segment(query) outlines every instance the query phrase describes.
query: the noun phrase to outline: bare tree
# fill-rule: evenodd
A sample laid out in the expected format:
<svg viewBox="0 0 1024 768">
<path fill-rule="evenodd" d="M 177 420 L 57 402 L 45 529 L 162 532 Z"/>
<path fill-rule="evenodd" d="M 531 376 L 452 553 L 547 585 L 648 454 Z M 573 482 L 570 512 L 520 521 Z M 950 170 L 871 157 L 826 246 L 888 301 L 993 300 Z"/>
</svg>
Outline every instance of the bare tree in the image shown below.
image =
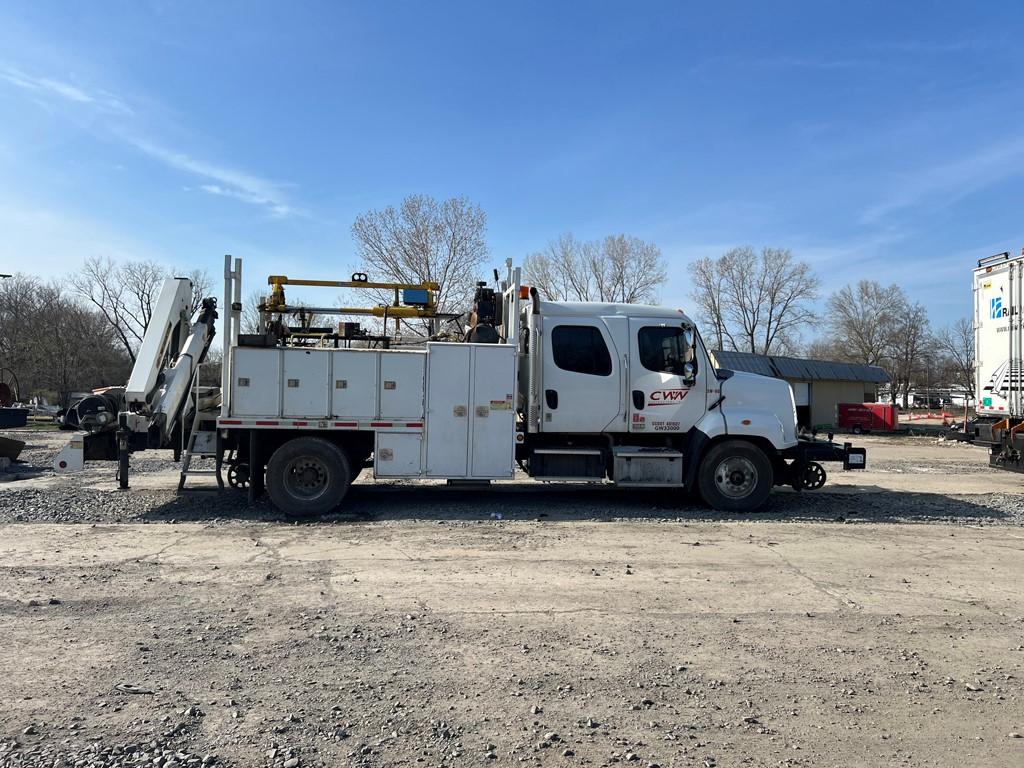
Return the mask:
<svg viewBox="0 0 1024 768">
<path fill-rule="evenodd" d="M 77 296 L 68 294 L 66 285 L 56 282 L 48 286 L 21 274 L 0 283 L 0 364 L 15 370 L 21 383 L 22 397 L 39 394 L 57 398 L 65 406 L 69 391 L 123 383 L 128 377 L 128 360 L 105 317 Z"/>
<path fill-rule="evenodd" d="M 258 332 L 260 320 L 259 306 L 264 299 L 267 291 L 257 289 L 249 294 L 242 303 L 241 324 L 241 333 L 248 334 L 254 334 Z"/>
<path fill-rule="evenodd" d="M 130 328 L 134 327 L 138 329 L 132 331 L 140 343 L 151 320 L 163 281 L 168 276 L 166 268 L 153 261 L 127 261 L 122 264 L 115 274 L 115 279 L 119 280 L 124 289 L 126 300 L 125 307 Z"/>
<path fill-rule="evenodd" d="M 870 365 L 881 365 L 889 357 L 899 319 L 909 311 L 907 298 L 900 287 L 894 284 L 886 287 L 875 281 L 861 280 L 855 286 L 847 285 L 831 296 L 828 302 L 828 325 L 840 351 L 842 360 Z"/>
<path fill-rule="evenodd" d="M 486 242 L 486 215 L 479 206 L 462 197 L 438 201 L 428 195 L 411 195 L 403 200 L 401 206 L 369 211 L 357 217 L 351 228 L 357 251 L 362 262 L 362 270 L 376 280 L 406 283 L 437 282 L 440 286 L 437 297 L 439 311 L 460 313 L 468 307 L 482 265 L 489 254 Z M 379 296 L 380 301 L 391 303 L 393 294 Z"/>
<path fill-rule="evenodd" d="M 213 295 L 213 281 L 208 271 L 204 269 L 195 268 L 188 271 L 186 275 L 192 283 L 193 289 L 193 294 L 191 310 L 191 315 L 194 316 L 201 306 L 203 299 Z M 222 312 L 227 310 L 222 308 Z"/>
<path fill-rule="evenodd" d="M 690 264 L 690 275 L 698 288 L 699 296 L 695 291 L 693 295 L 702 315 L 714 334 L 712 341 L 715 349 L 725 349 L 725 313 L 723 307 L 722 296 L 725 279 L 718 267 L 718 260 L 706 256 Z"/>
<path fill-rule="evenodd" d="M 542 297 L 549 300 L 562 300 L 591 301 L 594 295 L 593 274 L 589 264 L 596 259 L 595 244 L 579 241 L 570 233 L 566 233 L 549 243 L 545 251 L 532 254 L 525 258 L 523 268 L 525 281 L 536 288 Z"/>
<path fill-rule="evenodd" d="M 0 366 L 13 370 L 19 377 L 23 388 L 30 389 L 29 373 L 37 367 L 37 345 L 42 330 L 39 326 L 38 303 L 37 299 L 39 284 L 36 279 L 22 274 L 15 274 L 12 278 L 0 280 Z"/>
<path fill-rule="evenodd" d="M 966 391 L 969 401 L 975 398 L 975 333 L 972 321 L 967 318 L 961 318 L 939 331 L 935 337 L 937 347 L 946 358 L 953 383 Z"/>
<path fill-rule="evenodd" d="M 887 287 L 873 281 L 863 280 L 855 285 L 847 285 L 829 298 L 829 329 L 834 342 L 835 359 L 883 367 L 890 376 L 892 402 L 902 401 L 904 407 L 908 406 L 910 389 L 923 382 L 933 384 L 944 378 L 940 363 L 941 346 L 931 334 L 929 319 L 925 307 L 919 303 L 911 303 L 901 288 L 894 284 Z M 969 334 L 973 344 L 973 330 Z"/>
<path fill-rule="evenodd" d="M 840 345 L 834 338 L 828 337 L 823 337 L 809 342 L 804 348 L 802 354 L 805 358 L 815 360 L 845 360 L 845 354 Z"/>
<path fill-rule="evenodd" d="M 892 380 L 893 403 L 899 394 L 904 408 L 909 406 L 909 391 L 920 374 L 927 372 L 934 354 L 934 343 L 930 333 L 930 325 L 925 307 L 919 303 L 907 306 L 894 320 L 891 337 L 889 341 L 890 368 L 889 372 Z"/>
<path fill-rule="evenodd" d="M 119 264 L 107 257 L 88 258 L 82 270 L 74 276 L 72 283 L 77 294 L 92 304 L 105 318 L 133 363 L 136 354 L 151 320 L 163 281 L 173 274 L 162 265 L 152 260 L 127 261 Z M 196 311 L 213 286 L 207 270 L 193 269 L 185 275 L 193 282 L 192 314 Z"/>
<path fill-rule="evenodd" d="M 717 259 L 702 259 L 689 266 L 694 285 L 693 296 L 706 323 L 713 328 L 719 347 L 762 354 L 789 352 L 795 348 L 802 329 L 814 320 L 811 304 L 818 294 L 819 282 L 808 263 L 797 261 L 788 249 L 763 248 L 758 254 L 750 247 L 734 248 Z"/>
<path fill-rule="evenodd" d="M 214 347 L 209 350 L 200 371 L 200 379 L 199 384 L 203 386 L 214 386 L 219 387 L 222 381 L 221 376 L 224 356 L 223 347 Z"/>
<path fill-rule="evenodd" d="M 137 318 L 142 312 L 141 308 L 131 306 L 132 300 L 128 289 L 120 274 L 120 270 L 109 257 L 97 257 L 87 259 L 83 268 L 73 279 L 72 283 L 76 292 L 96 307 L 105 318 L 133 363 L 135 359 L 135 352 L 141 341 L 145 327 Z"/>
<path fill-rule="evenodd" d="M 622 234 L 609 236 L 600 241 L 579 241 L 569 232 L 550 243 L 545 251 L 532 254 L 525 259 L 524 268 L 527 282 L 535 286 L 545 299 L 563 301 L 589 301 L 635 303 L 655 303 L 658 298 L 658 290 L 666 279 L 666 270 L 660 251 L 654 244 Z"/>
<path fill-rule="evenodd" d="M 100 314 L 65 294 L 62 286 L 54 284 L 40 289 L 40 308 L 44 316 L 48 318 L 52 336 L 49 342 L 39 347 L 41 365 L 38 377 L 40 384 L 55 392 L 61 406 L 67 407 L 70 392 L 125 383 L 129 374 L 129 367 L 124 353 L 115 346 L 116 341 L 111 329 Z"/>
</svg>

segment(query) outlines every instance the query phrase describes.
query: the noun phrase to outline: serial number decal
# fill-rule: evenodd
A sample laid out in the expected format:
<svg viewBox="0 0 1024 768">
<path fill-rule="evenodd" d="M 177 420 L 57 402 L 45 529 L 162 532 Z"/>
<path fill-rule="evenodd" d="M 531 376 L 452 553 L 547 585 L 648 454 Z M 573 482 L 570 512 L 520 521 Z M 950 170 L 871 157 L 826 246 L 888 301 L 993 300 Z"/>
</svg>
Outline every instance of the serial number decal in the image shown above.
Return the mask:
<svg viewBox="0 0 1024 768">
<path fill-rule="evenodd" d="M 653 421 L 652 426 L 654 431 L 680 431 L 681 425 L 679 421 Z"/>
<path fill-rule="evenodd" d="M 690 389 L 680 389 L 672 389 L 656 390 L 650 393 L 650 406 L 655 406 L 672 405 L 680 402 L 685 398 Z"/>
</svg>

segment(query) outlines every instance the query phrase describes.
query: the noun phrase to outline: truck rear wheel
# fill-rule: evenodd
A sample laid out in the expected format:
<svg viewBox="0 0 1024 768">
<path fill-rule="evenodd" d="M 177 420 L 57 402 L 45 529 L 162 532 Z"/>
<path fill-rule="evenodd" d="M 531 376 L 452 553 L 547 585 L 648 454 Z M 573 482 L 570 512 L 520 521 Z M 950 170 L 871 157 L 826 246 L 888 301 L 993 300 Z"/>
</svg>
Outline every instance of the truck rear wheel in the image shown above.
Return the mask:
<svg viewBox="0 0 1024 768">
<path fill-rule="evenodd" d="M 752 511 L 762 506 L 767 499 L 773 485 L 773 475 L 770 461 L 761 449 L 751 443 L 740 440 L 727 440 L 712 447 L 703 458 L 698 475 L 698 489 L 703 500 L 714 509 L 724 511 Z"/>
<path fill-rule="evenodd" d="M 352 479 L 350 463 L 346 455 L 337 445 L 321 438 L 311 437 L 299 437 L 286 442 L 273 453 L 266 467 L 266 489 L 273 503 L 284 513 L 294 516 L 310 516 L 328 513 L 337 507 L 346 494 Z"/>
</svg>

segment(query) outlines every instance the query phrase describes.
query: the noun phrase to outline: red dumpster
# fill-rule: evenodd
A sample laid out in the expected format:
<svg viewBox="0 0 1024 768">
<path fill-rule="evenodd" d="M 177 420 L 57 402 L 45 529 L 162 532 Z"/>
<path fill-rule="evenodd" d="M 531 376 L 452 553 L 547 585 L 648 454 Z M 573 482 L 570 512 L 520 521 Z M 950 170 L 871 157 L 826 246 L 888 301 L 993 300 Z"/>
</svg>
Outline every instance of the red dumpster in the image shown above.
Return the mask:
<svg viewBox="0 0 1024 768">
<path fill-rule="evenodd" d="M 898 427 L 898 418 L 896 406 L 890 404 L 872 403 L 838 403 L 837 408 L 836 425 L 838 430 L 852 432 L 856 434 L 869 431 L 895 431 Z"/>
</svg>

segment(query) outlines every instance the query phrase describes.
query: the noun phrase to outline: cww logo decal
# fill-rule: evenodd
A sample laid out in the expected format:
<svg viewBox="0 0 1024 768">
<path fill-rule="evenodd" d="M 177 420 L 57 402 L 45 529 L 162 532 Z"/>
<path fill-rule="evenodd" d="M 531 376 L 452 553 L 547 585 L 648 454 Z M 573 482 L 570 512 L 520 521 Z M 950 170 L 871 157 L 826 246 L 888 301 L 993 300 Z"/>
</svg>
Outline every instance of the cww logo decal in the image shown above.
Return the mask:
<svg viewBox="0 0 1024 768">
<path fill-rule="evenodd" d="M 669 389 L 665 390 L 657 390 L 650 393 L 650 406 L 670 405 L 681 402 L 686 396 L 689 391 L 688 389 Z"/>
</svg>

